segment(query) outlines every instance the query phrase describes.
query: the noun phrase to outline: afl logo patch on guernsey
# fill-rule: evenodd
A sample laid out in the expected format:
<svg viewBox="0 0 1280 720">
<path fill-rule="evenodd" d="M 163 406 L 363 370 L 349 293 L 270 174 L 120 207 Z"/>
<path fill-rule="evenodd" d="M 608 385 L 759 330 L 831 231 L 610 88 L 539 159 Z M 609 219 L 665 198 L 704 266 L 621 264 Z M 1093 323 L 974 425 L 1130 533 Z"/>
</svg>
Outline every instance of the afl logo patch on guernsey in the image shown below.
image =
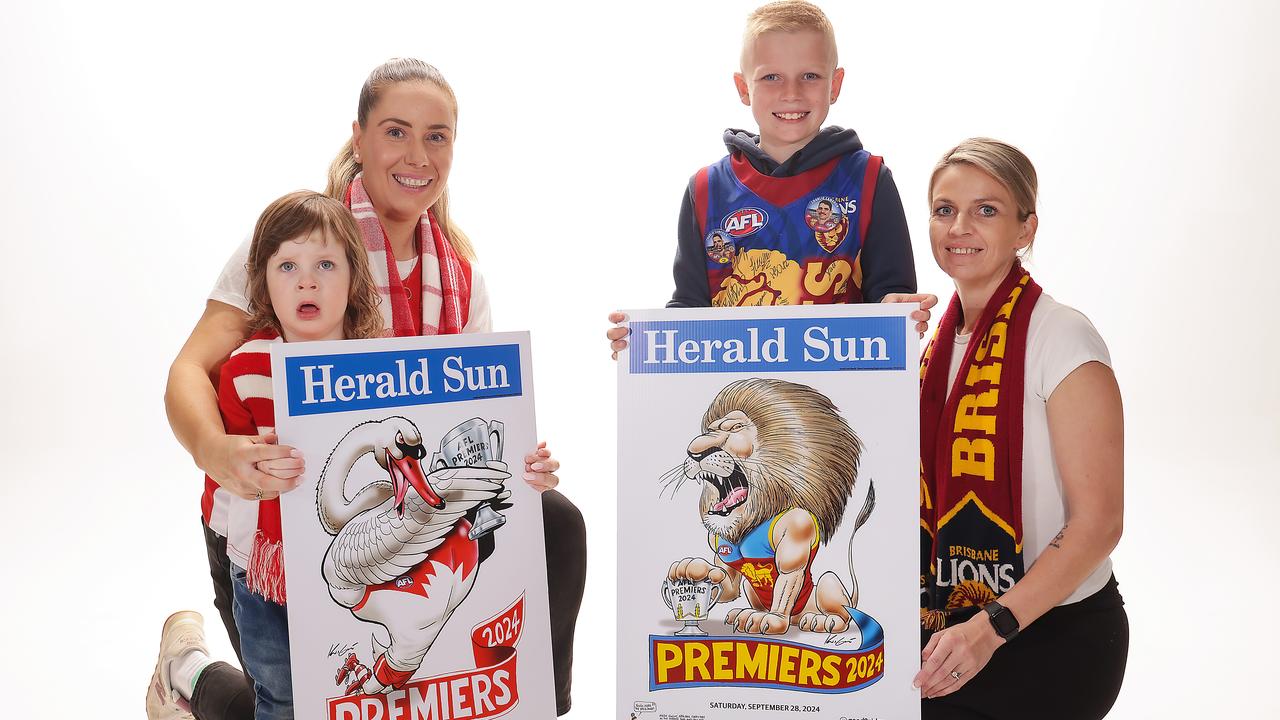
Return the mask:
<svg viewBox="0 0 1280 720">
<path fill-rule="evenodd" d="M 729 556 L 732 552 L 732 546 L 726 545 L 720 545 L 717 550 L 718 554 L 722 556 Z"/>
<path fill-rule="evenodd" d="M 768 223 L 768 216 L 764 211 L 757 208 L 743 208 L 726 215 L 723 221 L 723 228 L 732 238 L 740 238 L 748 236 L 762 229 Z"/>
</svg>

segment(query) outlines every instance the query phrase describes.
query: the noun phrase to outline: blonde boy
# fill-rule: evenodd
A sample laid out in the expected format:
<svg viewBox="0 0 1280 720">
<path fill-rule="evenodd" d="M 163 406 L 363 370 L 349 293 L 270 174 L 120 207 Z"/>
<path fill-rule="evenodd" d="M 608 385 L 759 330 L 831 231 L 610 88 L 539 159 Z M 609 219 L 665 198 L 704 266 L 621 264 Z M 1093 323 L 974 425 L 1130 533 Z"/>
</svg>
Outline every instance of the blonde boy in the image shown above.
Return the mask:
<svg viewBox="0 0 1280 720">
<path fill-rule="evenodd" d="M 730 129 L 723 134 L 729 156 L 693 175 L 683 200 L 674 273 L 676 288 L 668 307 L 728 306 L 917 300 L 916 281 L 908 232 L 900 199 L 891 174 L 880 158 L 865 151 L 855 131 L 824 124 L 831 104 L 839 98 L 846 72 L 839 66 L 833 26 L 820 8 L 801 0 L 786 0 L 760 7 L 748 17 L 741 57 L 741 70 L 733 76 L 742 103 L 750 107 L 759 133 Z M 846 221 L 819 232 L 806 221 L 806 213 L 817 213 L 820 205 Z M 712 256 L 710 238 L 718 232 L 736 248 L 730 262 Z"/>
</svg>

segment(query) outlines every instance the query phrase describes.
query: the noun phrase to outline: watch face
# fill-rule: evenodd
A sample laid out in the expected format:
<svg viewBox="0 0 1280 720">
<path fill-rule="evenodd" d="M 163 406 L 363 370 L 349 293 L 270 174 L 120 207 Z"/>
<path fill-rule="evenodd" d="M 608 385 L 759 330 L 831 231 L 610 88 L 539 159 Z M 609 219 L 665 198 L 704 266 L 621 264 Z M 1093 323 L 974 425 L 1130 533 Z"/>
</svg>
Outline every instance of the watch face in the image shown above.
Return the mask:
<svg viewBox="0 0 1280 720">
<path fill-rule="evenodd" d="M 1019 624 L 1017 620 L 1009 610 L 1001 605 L 997 602 L 991 602 L 984 608 L 988 613 L 993 626 L 999 635 L 1008 640 L 1017 633 L 1019 629 Z"/>
</svg>

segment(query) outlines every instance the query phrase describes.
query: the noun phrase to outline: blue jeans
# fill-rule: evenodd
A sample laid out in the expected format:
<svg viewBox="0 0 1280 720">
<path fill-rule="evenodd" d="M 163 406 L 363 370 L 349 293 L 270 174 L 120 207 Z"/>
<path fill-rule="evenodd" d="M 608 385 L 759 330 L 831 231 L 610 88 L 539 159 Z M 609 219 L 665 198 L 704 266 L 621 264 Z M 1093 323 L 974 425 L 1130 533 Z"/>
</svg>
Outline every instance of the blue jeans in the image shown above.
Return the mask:
<svg viewBox="0 0 1280 720">
<path fill-rule="evenodd" d="M 254 680 L 256 720 L 294 720 L 287 615 L 286 608 L 249 591 L 246 582 L 246 571 L 233 563 L 230 568 L 233 588 L 233 614 L 241 639 L 241 650 L 246 671 Z"/>
</svg>

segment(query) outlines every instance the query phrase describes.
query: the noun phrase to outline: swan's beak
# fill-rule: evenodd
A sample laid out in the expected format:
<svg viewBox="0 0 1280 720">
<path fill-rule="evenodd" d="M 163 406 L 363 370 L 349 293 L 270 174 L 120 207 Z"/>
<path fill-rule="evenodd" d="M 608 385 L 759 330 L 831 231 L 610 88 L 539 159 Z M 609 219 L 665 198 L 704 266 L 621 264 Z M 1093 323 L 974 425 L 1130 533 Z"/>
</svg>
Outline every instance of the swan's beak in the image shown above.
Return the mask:
<svg viewBox="0 0 1280 720">
<path fill-rule="evenodd" d="M 392 481 L 394 492 L 394 506 L 400 514 L 403 514 L 403 501 L 411 485 L 427 504 L 437 510 L 445 508 L 445 502 L 432 488 L 426 478 L 419 462 L 413 455 L 407 454 L 401 459 L 395 458 L 386 450 L 387 469 Z"/>
</svg>

